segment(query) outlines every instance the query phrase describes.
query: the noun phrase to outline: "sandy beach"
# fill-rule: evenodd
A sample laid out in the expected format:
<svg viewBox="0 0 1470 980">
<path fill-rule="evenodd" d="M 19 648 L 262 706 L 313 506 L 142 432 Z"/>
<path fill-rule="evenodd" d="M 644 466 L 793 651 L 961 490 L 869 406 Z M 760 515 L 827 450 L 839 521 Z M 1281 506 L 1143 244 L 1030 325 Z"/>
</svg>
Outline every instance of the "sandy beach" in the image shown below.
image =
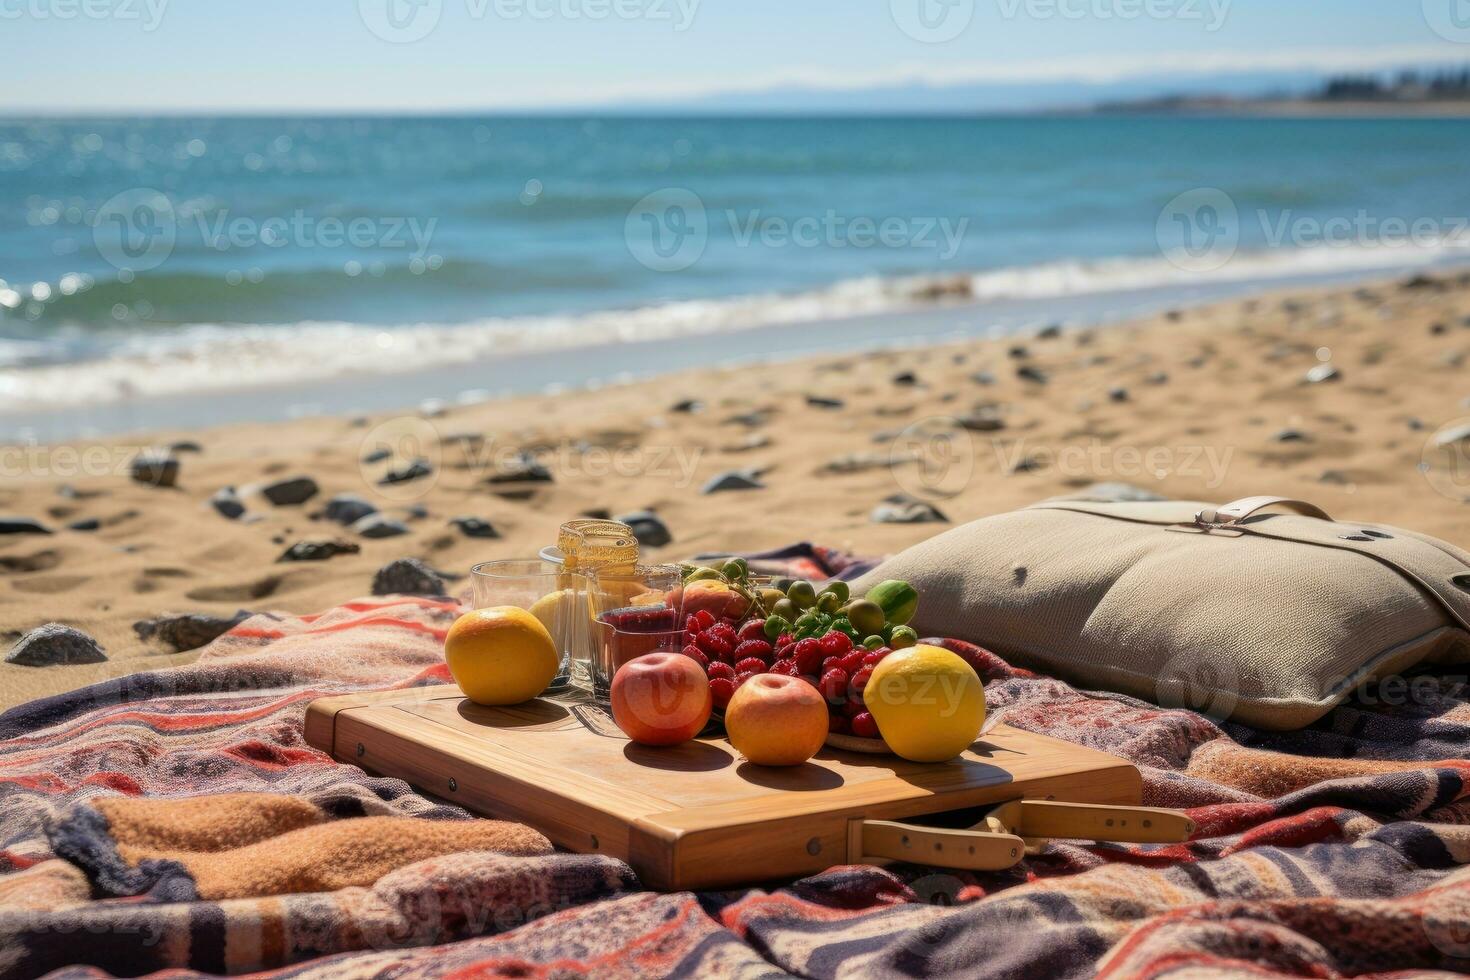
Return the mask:
<svg viewBox="0 0 1470 980">
<path fill-rule="evenodd" d="M 126 673 L 186 663 L 198 654 L 137 637 L 133 623 L 165 613 L 311 612 L 369 593 L 375 569 L 400 556 L 421 558 L 462 588 L 475 561 L 535 555 L 564 520 L 589 512 L 656 511 L 673 540 L 646 553 L 667 559 L 708 551 L 750 551 L 805 540 L 868 554 L 892 552 L 953 525 L 1100 482 L 1123 482 L 1171 497 L 1218 501 L 1267 492 L 1305 498 L 1337 517 L 1403 525 L 1464 545 L 1470 538 L 1470 511 L 1443 469 L 1421 472 L 1425 448 L 1440 428 L 1470 415 L 1462 365 L 1470 349 L 1470 275 L 1454 273 L 1229 301 L 1111 327 L 684 373 L 600 390 L 276 424 L 237 426 L 9 450 L 0 514 L 35 519 L 55 532 L 0 534 L 0 639 L 6 645 L 45 621 L 62 621 L 92 634 L 109 654 L 106 663 L 49 667 L 0 665 L 0 703 L 7 705 Z M 320 516 L 329 498 L 356 493 L 408 531 L 375 540 Z M 130 461 L 142 448 L 173 446 L 180 465 L 177 487 L 148 486 L 129 478 Z M 948 522 L 876 523 L 874 509 L 898 493 L 935 507 Z M 297 476 L 311 477 L 320 491 L 302 504 L 273 505 L 253 487 Z M 297 542 L 337 540 L 360 549 L 322 561 L 279 561 Z M 702 493 L 713 477 L 747 470 L 764 488 Z M 246 516 L 227 519 L 209 501 L 226 486 L 237 487 Z M 504 481 L 524 453 L 532 454 L 550 480 Z M 387 486 L 380 481 L 422 456 L 431 473 Z M 452 522 L 464 516 L 490 523 L 498 537 L 474 537 Z M 364 463 L 379 445 L 390 447 L 391 457 Z"/>
</svg>

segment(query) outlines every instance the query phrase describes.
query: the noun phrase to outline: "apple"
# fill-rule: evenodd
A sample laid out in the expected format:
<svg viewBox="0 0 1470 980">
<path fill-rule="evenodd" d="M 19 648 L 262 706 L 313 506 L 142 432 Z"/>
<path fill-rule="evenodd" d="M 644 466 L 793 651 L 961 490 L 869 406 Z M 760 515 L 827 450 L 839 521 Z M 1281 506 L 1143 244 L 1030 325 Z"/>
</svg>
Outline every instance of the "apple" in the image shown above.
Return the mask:
<svg viewBox="0 0 1470 980">
<path fill-rule="evenodd" d="M 736 690 L 725 711 L 724 720 L 730 743 L 752 764 L 769 766 L 791 766 L 803 764 L 822 748 L 828 733 L 829 725 L 827 704 L 820 692 L 804 679 L 784 675 L 766 673 L 751 677 Z"/>
<path fill-rule="evenodd" d="M 670 746 L 689 741 L 704 728 L 710 718 L 712 702 L 707 675 L 696 661 L 677 652 L 654 652 L 632 659 L 616 671 L 610 690 L 612 715 L 619 728 L 633 741 L 648 746 Z"/>
</svg>

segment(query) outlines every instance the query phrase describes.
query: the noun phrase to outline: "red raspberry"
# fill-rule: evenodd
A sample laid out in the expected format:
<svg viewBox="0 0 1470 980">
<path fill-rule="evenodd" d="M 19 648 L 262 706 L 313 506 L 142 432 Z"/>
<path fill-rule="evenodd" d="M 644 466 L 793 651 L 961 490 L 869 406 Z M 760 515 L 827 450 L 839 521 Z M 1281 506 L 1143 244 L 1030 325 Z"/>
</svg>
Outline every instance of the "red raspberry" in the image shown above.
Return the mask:
<svg viewBox="0 0 1470 980">
<path fill-rule="evenodd" d="M 821 668 L 821 673 L 825 673 L 832 670 L 843 670 L 842 658 L 838 657 L 827 657 L 822 661 Z"/>
<path fill-rule="evenodd" d="M 863 658 L 863 665 L 866 667 L 874 667 L 883 660 L 883 655 L 875 651 L 867 653 Z"/>
<path fill-rule="evenodd" d="M 836 704 L 845 700 L 849 678 L 845 672 L 839 669 L 830 669 L 823 673 L 817 687 L 830 703 Z"/>
<path fill-rule="evenodd" d="M 868 666 L 864 666 L 851 675 L 851 690 L 854 698 L 861 700 L 866 686 L 870 679 L 873 672 L 873 668 Z"/>
<path fill-rule="evenodd" d="M 685 629 L 687 633 L 694 634 L 701 632 L 703 628 L 699 620 L 696 616 L 692 615 L 686 618 L 685 625 Z"/>
<path fill-rule="evenodd" d="M 781 645 L 776 646 L 775 655 L 777 659 L 790 659 L 795 660 L 796 656 L 795 651 L 795 643 L 791 644 Z"/>
<path fill-rule="evenodd" d="M 790 676 L 800 676 L 800 672 L 794 660 L 788 659 L 779 659 L 774 662 L 770 668 L 770 672 Z"/>
<path fill-rule="evenodd" d="M 711 679 L 727 679 L 733 681 L 736 677 L 736 671 L 730 664 L 720 661 L 714 661 L 709 664 L 707 668 L 707 673 Z"/>
<path fill-rule="evenodd" d="M 696 612 L 693 616 L 698 622 L 699 631 L 707 630 L 716 625 L 717 620 L 714 615 L 707 610 L 702 609 Z"/>
<path fill-rule="evenodd" d="M 829 732 L 837 734 L 846 734 L 849 730 L 849 721 L 846 717 L 839 715 L 831 715 L 829 718 Z"/>
<path fill-rule="evenodd" d="M 765 640 L 764 627 L 765 621 L 761 619 L 750 619 L 738 628 L 738 636 L 742 641 L 755 640 Z"/>
<path fill-rule="evenodd" d="M 734 629 L 729 623 L 723 622 L 719 622 L 705 630 L 709 635 L 714 636 L 727 641 L 733 646 L 738 645 L 740 638 Z"/>
<path fill-rule="evenodd" d="M 768 664 L 775 659 L 774 650 L 771 644 L 763 639 L 742 641 L 735 649 L 733 656 L 736 661 L 748 658 L 757 658 Z"/>
<path fill-rule="evenodd" d="M 757 657 L 749 657 L 737 660 L 734 666 L 737 675 L 742 676 L 746 674 L 756 674 L 766 672 L 767 665 L 764 661 Z"/>
<path fill-rule="evenodd" d="M 852 734 L 867 738 L 879 738 L 879 731 L 876 721 L 870 713 L 864 712 L 851 718 L 849 722 Z"/>
<path fill-rule="evenodd" d="M 842 705 L 842 713 L 850 719 L 858 715 L 866 712 L 866 706 L 859 701 L 855 700 L 850 700 Z"/>
<path fill-rule="evenodd" d="M 727 706 L 737 687 L 736 681 L 732 678 L 716 677 L 709 682 L 710 690 L 713 702 L 716 706 L 722 709 Z"/>
<path fill-rule="evenodd" d="M 737 678 L 736 683 L 737 689 L 751 679 L 764 672 L 763 667 L 761 671 L 755 671 L 740 673 Z"/>
<path fill-rule="evenodd" d="M 734 644 L 717 635 L 710 629 L 695 635 L 695 642 L 710 658 L 729 662 L 734 649 Z"/>
<path fill-rule="evenodd" d="M 707 670 L 710 664 L 709 660 L 703 652 L 699 649 L 697 645 L 691 643 L 684 646 L 682 650 L 683 654 L 695 660 L 703 668 Z"/>
<path fill-rule="evenodd" d="M 841 658 L 841 668 L 850 675 L 856 673 L 863 665 L 863 654 L 859 651 L 854 650 L 848 653 Z"/>
<path fill-rule="evenodd" d="M 782 647 L 794 644 L 797 642 L 796 638 L 793 634 L 787 633 L 781 633 L 777 639 L 777 646 Z"/>
<path fill-rule="evenodd" d="M 851 640 L 846 634 L 836 631 L 832 631 L 822 637 L 820 641 L 824 654 L 830 657 L 835 656 L 840 658 L 853 649 Z"/>
</svg>

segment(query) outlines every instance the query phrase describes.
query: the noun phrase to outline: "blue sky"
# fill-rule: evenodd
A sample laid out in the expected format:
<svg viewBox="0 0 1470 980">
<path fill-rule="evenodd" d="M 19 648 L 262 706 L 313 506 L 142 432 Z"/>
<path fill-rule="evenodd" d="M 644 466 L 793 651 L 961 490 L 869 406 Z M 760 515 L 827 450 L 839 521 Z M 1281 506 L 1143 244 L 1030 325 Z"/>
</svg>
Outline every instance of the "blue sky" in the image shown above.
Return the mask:
<svg viewBox="0 0 1470 980">
<path fill-rule="evenodd" d="M 1080 92 L 1093 82 L 1147 73 L 1177 76 L 1185 90 L 1214 72 L 1305 67 L 1326 70 L 1405 63 L 1470 62 L 1470 0 L 1173 0 L 0 0 L 0 35 L 6 52 L 0 70 L 0 110 L 442 110 L 576 107 L 802 87 L 839 90 L 910 83 L 944 85 L 986 82 L 1076 81 Z M 389 21 L 387 4 L 398 5 L 399 21 Z"/>
</svg>

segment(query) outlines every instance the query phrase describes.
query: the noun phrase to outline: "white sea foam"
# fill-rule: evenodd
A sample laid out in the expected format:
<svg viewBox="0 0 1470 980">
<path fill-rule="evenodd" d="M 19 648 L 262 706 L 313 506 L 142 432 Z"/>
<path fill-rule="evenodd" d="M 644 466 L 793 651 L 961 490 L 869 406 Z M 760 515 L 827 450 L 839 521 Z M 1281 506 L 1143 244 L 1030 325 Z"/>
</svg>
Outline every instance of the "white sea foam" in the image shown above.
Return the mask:
<svg viewBox="0 0 1470 980">
<path fill-rule="evenodd" d="M 1422 267 L 1467 254 L 1466 248 L 1448 244 L 1434 248 L 1370 246 L 1275 250 L 1237 255 L 1221 269 L 1205 273 L 1186 272 L 1160 257 L 1065 261 L 960 275 L 856 279 L 798 294 L 758 294 L 565 316 L 496 318 L 453 324 L 415 323 L 384 327 L 345 322 L 306 322 L 289 325 L 198 324 L 165 331 L 135 331 L 92 358 L 78 361 L 76 339 L 0 340 L 0 412 L 58 408 L 223 388 L 297 383 L 356 374 L 379 374 L 465 363 L 522 352 L 566 349 L 604 344 L 662 341 L 745 330 L 772 324 L 803 323 L 955 305 L 1020 301 L 1242 282 L 1263 282 Z"/>
</svg>

